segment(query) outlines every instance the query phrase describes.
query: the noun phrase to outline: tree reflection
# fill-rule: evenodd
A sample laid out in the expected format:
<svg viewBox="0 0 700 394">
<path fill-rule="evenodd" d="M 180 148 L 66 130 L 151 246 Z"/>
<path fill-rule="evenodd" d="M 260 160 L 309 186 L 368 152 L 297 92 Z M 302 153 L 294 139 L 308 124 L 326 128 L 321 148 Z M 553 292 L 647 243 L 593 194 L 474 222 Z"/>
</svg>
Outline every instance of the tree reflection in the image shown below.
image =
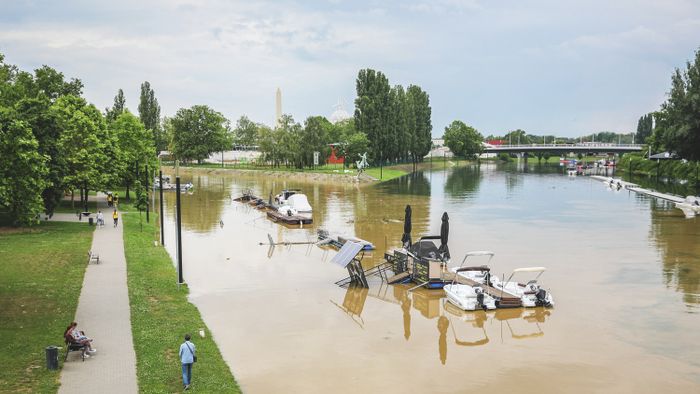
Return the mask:
<svg viewBox="0 0 700 394">
<path fill-rule="evenodd" d="M 382 192 L 390 194 L 398 194 L 418 196 L 430 196 L 431 193 L 430 182 L 424 171 L 418 171 L 413 173 L 396 178 L 378 185 Z"/>
<path fill-rule="evenodd" d="M 700 228 L 697 217 L 692 219 L 686 219 L 679 215 L 680 211 L 676 210 L 671 211 L 658 209 L 652 209 L 652 217 L 651 236 L 656 242 L 662 254 L 663 270 L 663 277 L 666 285 L 672 287 L 677 291 L 682 292 L 684 302 L 694 306 L 700 305 L 700 242 Z"/>
<path fill-rule="evenodd" d="M 462 198 L 474 196 L 478 190 L 482 177 L 481 168 L 477 165 L 469 165 L 471 166 L 459 167 L 452 170 L 447 177 L 444 188 L 445 191 L 449 196 L 457 198 Z"/>
<path fill-rule="evenodd" d="M 181 203 L 182 225 L 184 229 L 199 232 L 208 232 L 217 226 L 219 227 L 225 203 L 230 202 L 228 187 L 228 181 L 225 177 L 203 176 L 195 176 L 190 180 L 181 179 L 181 184 L 191 181 L 194 185 L 194 191 L 190 193 L 181 193 Z M 168 191 L 163 193 L 166 201 L 166 206 L 169 214 L 174 216 L 176 200 L 176 191 Z"/>
</svg>

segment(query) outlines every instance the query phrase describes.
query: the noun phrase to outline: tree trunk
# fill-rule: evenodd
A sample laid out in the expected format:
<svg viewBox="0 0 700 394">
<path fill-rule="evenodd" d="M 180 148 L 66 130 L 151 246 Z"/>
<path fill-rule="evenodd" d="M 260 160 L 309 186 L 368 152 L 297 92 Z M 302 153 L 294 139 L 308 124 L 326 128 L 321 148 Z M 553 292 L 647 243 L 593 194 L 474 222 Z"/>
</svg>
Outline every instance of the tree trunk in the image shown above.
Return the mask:
<svg viewBox="0 0 700 394">
<path fill-rule="evenodd" d="M 71 189 L 71 208 L 74 209 L 75 207 L 74 201 L 74 197 L 75 193 L 74 194 L 74 189 Z"/>
<path fill-rule="evenodd" d="M 126 182 L 126 200 L 129 201 L 130 201 L 130 183 L 128 182 Z"/>
</svg>

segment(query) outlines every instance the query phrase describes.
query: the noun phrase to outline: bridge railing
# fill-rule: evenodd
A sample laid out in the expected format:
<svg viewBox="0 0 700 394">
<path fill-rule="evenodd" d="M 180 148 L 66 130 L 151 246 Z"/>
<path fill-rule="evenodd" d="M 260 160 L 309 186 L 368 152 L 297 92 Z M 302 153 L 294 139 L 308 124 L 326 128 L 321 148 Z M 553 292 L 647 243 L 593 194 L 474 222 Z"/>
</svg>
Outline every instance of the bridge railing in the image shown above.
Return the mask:
<svg viewBox="0 0 700 394">
<path fill-rule="evenodd" d="M 643 145 L 639 144 L 626 144 L 604 143 L 579 143 L 575 144 L 522 144 L 486 145 L 486 148 L 491 149 L 516 149 L 539 148 L 553 148 L 557 149 L 566 148 L 603 148 L 607 147 L 614 148 L 642 148 Z"/>
</svg>

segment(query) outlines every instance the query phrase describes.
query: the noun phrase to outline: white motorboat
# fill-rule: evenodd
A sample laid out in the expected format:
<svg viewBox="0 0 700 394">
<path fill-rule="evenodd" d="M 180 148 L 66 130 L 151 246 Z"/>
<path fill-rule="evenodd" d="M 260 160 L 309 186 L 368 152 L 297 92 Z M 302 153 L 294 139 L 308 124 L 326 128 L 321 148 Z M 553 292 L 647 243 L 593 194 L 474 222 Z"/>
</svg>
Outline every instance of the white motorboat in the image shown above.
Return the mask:
<svg viewBox="0 0 700 394">
<path fill-rule="evenodd" d="M 490 269 L 486 266 L 468 267 L 462 267 L 468 257 L 477 256 L 489 256 L 489 262 L 495 253 L 486 251 L 473 251 L 466 254 L 460 266 L 451 270 L 455 274 L 452 283 L 443 287 L 448 301 L 464 310 L 471 311 L 480 309 L 489 310 L 496 309 L 496 299 L 487 293 L 483 287 L 484 285 L 488 286 Z M 467 278 L 472 284 L 457 283 L 458 276 Z"/>
<path fill-rule="evenodd" d="M 455 283 L 454 280 L 451 284 L 447 284 L 443 288 L 449 302 L 455 305 L 463 310 L 470 311 L 478 310 L 482 309 L 487 310 L 491 310 L 496 309 L 496 300 L 485 292 L 483 288 L 479 285 L 472 286 L 467 284 Z"/>
<path fill-rule="evenodd" d="M 280 194 L 276 195 L 274 199 L 278 207 L 279 207 L 280 213 L 282 208 L 286 208 L 285 213 L 286 213 L 289 207 L 294 210 L 298 213 L 312 213 L 312 208 L 309 203 L 306 195 L 299 192 L 299 190 L 290 190 L 284 189 Z"/>
<path fill-rule="evenodd" d="M 491 284 L 494 288 L 520 297 L 524 307 L 535 307 L 539 306 L 554 307 L 554 302 L 552 294 L 541 287 L 538 281 L 539 278 L 546 269 L 545 267 L 526 267 L 515 269 L 508 278 L 508 279 L 502 282 L 496 277 L 491 277 Z M 535 278 L 530 280 L 525 284 L 515 281 L 511 281 L 516 274 L 528 274 L 536 274 Z"/>
<path fill-rule="evenodd" d="M 684 215 L 688 218 L 691 218 L 699 214 L 700 214 L 700 197 L 692 196 L 687 196 L 683 202 L 676 202 L 675 206 L 683 211 Z"/>
</svg>

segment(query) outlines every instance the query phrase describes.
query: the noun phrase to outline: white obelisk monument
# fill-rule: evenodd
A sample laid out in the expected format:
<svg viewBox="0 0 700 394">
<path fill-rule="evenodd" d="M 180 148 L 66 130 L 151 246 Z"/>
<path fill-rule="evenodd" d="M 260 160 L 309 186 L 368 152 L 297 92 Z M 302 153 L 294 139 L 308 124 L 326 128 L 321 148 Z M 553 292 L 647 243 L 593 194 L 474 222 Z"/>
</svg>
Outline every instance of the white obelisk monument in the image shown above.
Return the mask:
<svg viewBox="0 0 700 394">
<path fill-rule="evenodd" d="M 275 128 L 279 127 L 282 115 L 282 106 L 281 89 L 277 88 L 276 92 L 275 115 Z"/>
</svg>

